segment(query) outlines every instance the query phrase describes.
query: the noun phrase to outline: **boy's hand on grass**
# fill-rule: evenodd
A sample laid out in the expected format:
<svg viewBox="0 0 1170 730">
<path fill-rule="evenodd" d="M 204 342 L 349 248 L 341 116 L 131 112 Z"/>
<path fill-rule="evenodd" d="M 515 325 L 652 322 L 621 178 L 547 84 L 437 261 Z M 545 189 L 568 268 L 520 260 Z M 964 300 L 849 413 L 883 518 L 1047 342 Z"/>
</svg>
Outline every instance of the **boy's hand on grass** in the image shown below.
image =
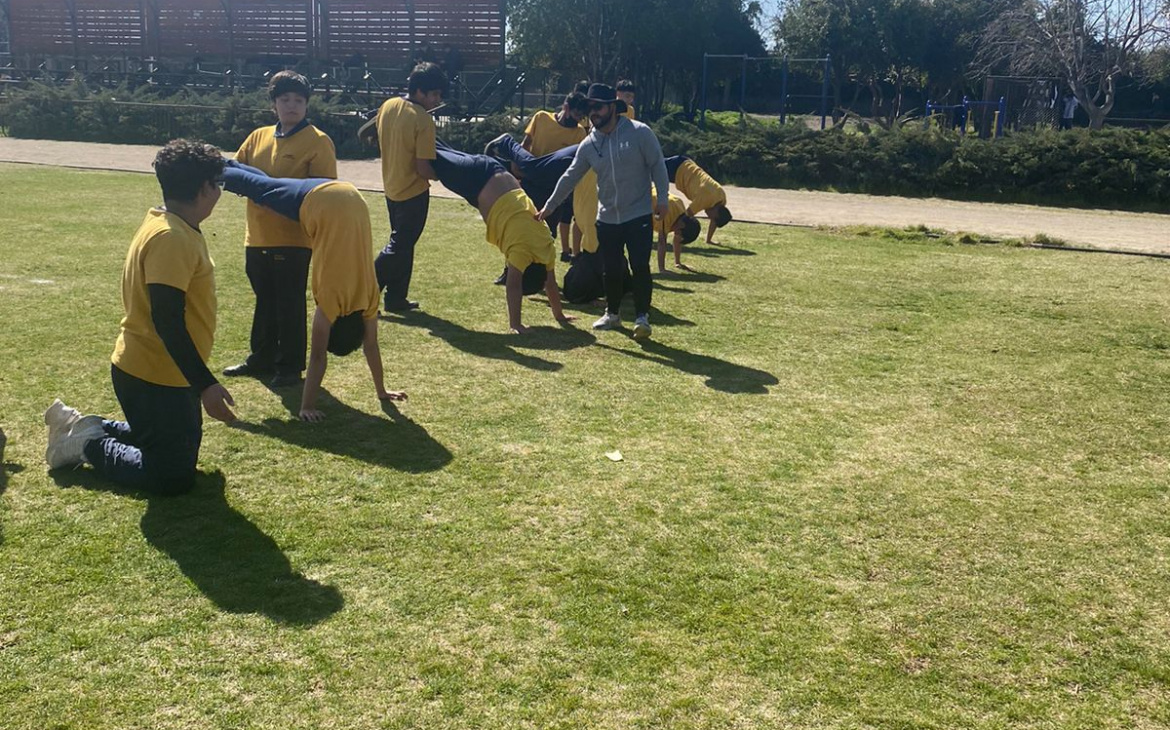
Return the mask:
<svg viewBox="0 0 1170 730">
<path fill-rule="evenodd" d="M 202 390 L 200 396 L 203 407 L 209 416 L 222 422 L 230 424 L 236 421 L 236 416 L 230 408 L 235 405 L 234 400 L 226 388 L 221 383 L 216 383 Z"/>
<path fill-rule="evenodd" d="M 515 325 L 510 327 L 510 332 L 513 334 L 517 334 L 521 335 L 531 333 L 531 328 L 527 326 L 521 324 L 519 325 Z"/>
<path fill-rule="evenodd" d="M 299 413 L 300 420 L 312 423 L 317 423 L 322 421 L 326 418 L 324 412 L 316 409 L 306 409 L 302 408 Z"/>
<path fill-rule="evenodd" d="M 555 319 L 562 324 L 567 324 L 577 320 L 579 318 L 575 316 L 567 314 L 563 314 Z"/>
<path fill-rule="evenodd" d="M 387 391 L 383 390 L 378 393 L 378 397 L 380 401 L 405 401 L 408 397 L 406 391 Z"/>
</svg>

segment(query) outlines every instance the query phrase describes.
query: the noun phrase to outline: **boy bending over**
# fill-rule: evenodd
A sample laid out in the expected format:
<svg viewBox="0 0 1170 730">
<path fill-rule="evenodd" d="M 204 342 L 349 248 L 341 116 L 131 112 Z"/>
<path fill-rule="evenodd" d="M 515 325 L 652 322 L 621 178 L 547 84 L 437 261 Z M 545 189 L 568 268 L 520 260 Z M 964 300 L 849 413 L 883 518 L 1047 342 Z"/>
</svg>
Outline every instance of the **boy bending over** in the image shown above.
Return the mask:
<svg viewBox="0 0 1170 730">
<path fill-rule="evenodd" d="M 300 224 L 312 248 L 311 290 L 317 305 L 311 323 L 310 352 L 299 415 L 302 420 L 319 423 L 325 414 L 317 408 L 317 401 L 327 364 L 327 352 L 343 357 L 362 346 L 379 400 L 405 400 L 405 392 L 386 390 L 377 336 L 378 288 L 372 255 L 373 242 L 368 208 L 360 193 L 352 184 L 323 178 L 294 179 L 269 177 L 260 170 L 229 160 L 223 174 L 225 188 Z"/>
<path fill-rule="evenodd" d="M 665 272 L 665 260 L 666 240 L 669 233 L 671 237 L 674 256 L 674 267 L 680 269 L 691 270 L 681 262 L 681 249 L 682 245 L 693 242 L 698 237 L 701 227 L 697 219 L 687 213 L 684 201 L 673 194 L 668 194 L 668 215 L 656 222 L 657 236 L 657 260 L 659 273 Z"/>
<path fill-rule="evenodd" d="M 727 225 L 734 218 L 726 205 L 727 200 L 725 192 L 720 184 L 687 156 L 681 155 L 664 159 L 670 180 L 690 202 L 686 211 L 688 215 L 695 216 L 699 210 L 704 210 L 709 220 L 706 239 L 706 244 L 712 244 L 715 230 Z"/>
<path fill-rule="evenodd" d="M 507 262 L 506 295 L 509 325 L 512 332 L 520 334 L 530 331 L 521 321 L 521 303 L 523 295 L 523 279 L 529 270 L 537 272 L 544 268 L 544 287 L 554 317 L 558 322 L 566 323 L 576 318 L 564 314 L 555 277 L 556 252 L 552 237 L 546 226 L 535 219 L 537 210 L 514 176 L 508 172 L 498 160 L 484 155 L 473 155 L 454 150 L 440 141 L 436 143 L 436 156 L 433 167 L 440 182 L 479 210 L 486 225 L 486 239 L 503 253 Z"/>
</svg>

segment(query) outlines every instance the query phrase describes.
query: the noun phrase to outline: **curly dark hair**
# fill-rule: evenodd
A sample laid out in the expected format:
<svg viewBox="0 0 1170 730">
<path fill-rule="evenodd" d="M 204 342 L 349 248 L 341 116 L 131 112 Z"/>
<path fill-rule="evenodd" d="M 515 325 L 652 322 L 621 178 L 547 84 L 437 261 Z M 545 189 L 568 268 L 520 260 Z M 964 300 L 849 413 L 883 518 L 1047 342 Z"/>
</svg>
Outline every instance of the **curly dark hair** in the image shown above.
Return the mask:
<svg viewBox="0 0 1170 730">
<path fill-rule="evenodd" d="M 196 140 L 176 139 L 167 143 L 156 155 L 153 166 L 162 191 L 164 200 L 171 200 L 188 202 L 193 201 L 208 182 L 213 182 L 220 178 L 224 169 L 225 161 L 220 150 L 213 145 Z"/>
<path fill-rule="evenodd" d="M 577 112 L 585 116 L 588 112 L 588 107 L 589 103 L 584 94 L 576 91 L 567 95 L 565 99 L 565 103 L 571 111 Z"/>
<path fill-rule="evenodd" d="M 270 77 L 268 84 L 268 96 L 271 101 L 284 94 L 291 92 L 301 95 L 307 100 L 311 95 L 311 87 L 306 77 L 292 70 L 283 70 Z"/>
<path fill-rule="evenodd" d="M 448 79 L 441 67 L 434 63 L 424 62 L 415 66 L 408 76 L 407 83 L 408 94 L 414 94 L 417 90 L 425 93 L 436 90 L 446 93 L 449 87 Z"/>
</svg>

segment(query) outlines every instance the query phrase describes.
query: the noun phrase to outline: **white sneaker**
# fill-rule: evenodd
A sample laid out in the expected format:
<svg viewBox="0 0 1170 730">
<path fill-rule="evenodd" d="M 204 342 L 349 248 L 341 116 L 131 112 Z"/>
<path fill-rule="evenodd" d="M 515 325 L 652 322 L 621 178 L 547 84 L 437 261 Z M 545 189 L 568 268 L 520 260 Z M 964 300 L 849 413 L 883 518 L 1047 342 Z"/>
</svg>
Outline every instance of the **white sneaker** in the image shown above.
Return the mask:
<svg viewBox="0 0 1170 730">
<path fill-rule="evenodd" d="M 635 321 L 633 336 L 636 341 L 643 341 L 649 339 L 652 333 L 652 329 L 648 321 L 648 315 L 643 314 L 637 317 Z"/>
<path fill-rule="evenodd" d="M 67 406 L 59 399 L 55 399 L 44 414 L 44 421 L 49 429 L 49 441 L 53 441 L 55 436 L 67 434 L 72 426 L 82 417 L 78 410 Z"/>
<path fill-rule="evenodd" d="M 620 326 L 621 322 L 620 315 L 608 312 L 593 323 L 592 328 L 599 330 L 608 330 Z"/>
<path fill-rule="evenodd" d="M 54 469 L 72 466 L 78 466 L 86 462 L 83 449 L 89 441 L 105 437 L 102 418 L 96 415 L 84 416 L 78 415 L 68 430 L 55 432 L 51 424 L 48 445 L 46 451 L 46 461 L 50 469 Z"/>
</svg>

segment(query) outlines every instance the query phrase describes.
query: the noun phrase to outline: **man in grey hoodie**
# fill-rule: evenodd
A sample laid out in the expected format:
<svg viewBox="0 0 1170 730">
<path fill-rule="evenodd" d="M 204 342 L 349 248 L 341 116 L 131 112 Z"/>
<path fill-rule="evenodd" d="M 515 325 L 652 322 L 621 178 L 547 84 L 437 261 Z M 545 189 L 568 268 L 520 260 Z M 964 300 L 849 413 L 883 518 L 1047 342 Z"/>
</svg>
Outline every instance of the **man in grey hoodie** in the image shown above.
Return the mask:
<svg viewBox="0 0 1170 730">
<path fill-rule="evenodd" d="M 590 168 L 597 172 L 599 201 L 597 233 L 605 271 L 607 312 L 593 324 L 593 329 L 611 329 L 620 325 L 620 302 L 625 289 L 625 254 L 628 250 L 635 306 L 634 339 L 643 340 L 650 336 L 649 312 L 652 292 L 650 261 L 654 230 L 653 219 L 667 216 L 669 181 L 659 142 L 650 127 L 621 115 L 614 88 L 603 84 L 592 84 L 587 95 L 592 131 L 578 147 L 575 157 L 538 215 L 539 221 L 551 216 Z M 656 201 L 651 197 L 651 181 L 655 187 Z"/>
</svg>

